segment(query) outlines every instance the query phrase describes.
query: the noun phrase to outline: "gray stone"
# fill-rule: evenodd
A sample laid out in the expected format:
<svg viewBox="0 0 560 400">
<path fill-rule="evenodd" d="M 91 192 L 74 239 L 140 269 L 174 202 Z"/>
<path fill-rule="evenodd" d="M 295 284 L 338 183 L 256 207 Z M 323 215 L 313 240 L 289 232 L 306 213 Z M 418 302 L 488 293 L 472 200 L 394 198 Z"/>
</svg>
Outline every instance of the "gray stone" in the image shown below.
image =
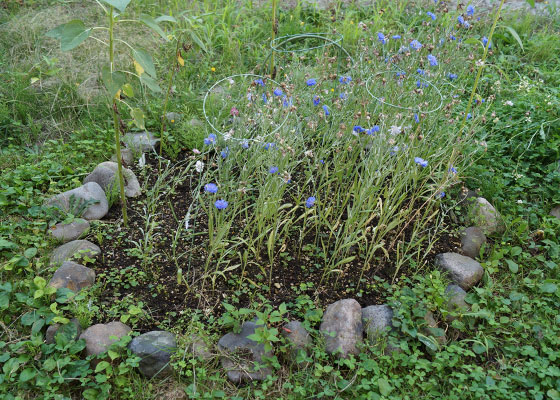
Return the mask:
<svg viewBox="0 0 560 400">
<path fill-rule="evenodd" d="M 244 322 L 240 334 L 232 333 L 228 333 L 219 340 L 218 345 L 218 349 L 222 352 L 221 361 L 222 366 L 227 372 L 228 379 L 235 383 L 240 383 L 245 381 L 264 380 L 266 376 L 272 374 L 272 370 L 264 364 L 263 357 L 272 357 L 272 352 L 265 352 L 264 344 L 258 343 L 248 338 L 249 335 L 253 334 L 258 326 L 253 322 Z M 259 364 L 258 368 L 255 364 Z"/>
<path fill-rule="evenodd" d="M 362 308 L 356 300 L 352 299 L 344 299 L 336 302 L 328 306 L 324 314 L 320 328 L 325 338 L 327 353 L 334 354 L 345 359 L 349 354 L 359 354 L 358 346 L 362 343 L 363 330 L 362 319 Z"/>
<path fill-rule="evenodd" d="M 127 147 L 132 150 L 132 152 L 136 154 L 140 154 L 144 152 L 149 151 L 155 150 L 155 146 L 160 140 L 151 133 L 146 131 L 141 133 L 128 133 L 123 136 L 123 140 Z"/>
<path fill-rule="evenodd" d="M 139 369 L 142 374 L 149 378 L 156 376 L 162 377 L 168 375 L 171 371 L 171 367 L 169 364 L 171 356 L 177 349 L 177 345 L 175 335 L 170 332 L 162 331 L 151 331 L 136 337 L 129 343 L 129 348 L 133 354 L 141 358 L 139 365 Z"/>
<path fill-rule="evenodd" d="M 478 257 L 480 252 L 481 247 L 486 243 L 487 239 L 481 228 L 477 227 L 468 227 L 461 232 L 461 249 L 464 255 L 469 257 L 474 258 Z"/>
<path fill-rule="evenodd" d="M 465 290 L 469 289 L 481 280 L 484 271 L 481 265 L 476 261 L 468 257 L 455 253 L 443 253 L 437 255 L 435 259 L 435 264 L 449 274 L 452 281 Z"/>
<path fill-rule="evenodd" d="M 392 326 L 393 310 L 387 305 L 372 305 L 362 309 L 362 323 L 367 337 L 374 340 L 386 333 Z"/>
<path fill-rule="evenodd" d="M 560 206 L 557 206 L 550 211 L 550 215 L 556 217 L 556 218 L 560 218 Z"/>
<path fill-rule="evenodd" d="M 465 298 L 467 294 L 459 285 L 449 284 L 446 289 L 445 293 L 448 298 L 447 309 L 450 313 L 456 314 L 468 311 L 471 307 L 465 302 Z M 456 319 L 456 316 L 448 314 L 445 319 L 449 322 L 451 322 Z"/>
<path fill-rule="evenodd" d="M 202 337 L 195 334 L 191 334 L 188 338 L 187 342 L 187 348 L 188 352 L 192 354 L 193 356 L 203 360 L 208 360 L 214 357 L 210 350 L 210 347 Z"/>
<path fill-rule="evenodd" d="M 100 247 L 86 240 L 75 240 L 57 247 L 52 253 L 50 259 L 51 265 L 61 265 L 63 262 L 71 260 L 81 260 L 86 257 L 93 259 L 101 253 Z"/>
<path fill-rule="evenodd" d="M 301 322 L 295 320 L 291 321 L 284 326 L 281 331 L 282 336 L 286 339 L 289 345 L 290 349 L 289 355 L 291 360 L 295 363 L 299 354 L 307 355 L 307 351 L 312 344 L 312 340 L 310 335 Z"/>
<path fill-rule="evenodd" d="M 120 340 L 124 336 L 125 336 L 131 332 L 131 328 L 119 321 L 114 321 L 107 324 L 97 324 L 88 328 L 80 335 L 80 339 L 84 339 L 86 343 L 86 349 L 87 355 L 98 355 L 107 351 L 110 345 Z"/>
<path fill-rule="evenodd" d="M 57 195 L 47 200 L 46 204 L 47 206 L 56 207 L 65 212 L 71 213 L 89 220 L 102 219 L 107 213 L 109 208 L 107 199 L 105 193 L 99 184 L 94 182 L 90 182 L 79 187 Z M 84 211 L 82 215 L 78 215 L 78 209 L 83 202 L 92 200 L 96 202 L 88 206 Z"/>
<path fill-rule="evenodd" d="M 124 166 L 131 166 L 134 162 L 134 155 L 131 149 L 129 149 L 125 147 L 126 148 L 121 148 L 121 160 Z M 115 153 L 111 158 L 111 161 L 116 162 L 117 162 L 117 158 Z"/>
<path fill-rule="evenodd" d="M 118 179 L 118 165 L 116 162 L 108 161 L 99 164 L 92 173 L 87 176 L 84 180 L 84 184 L 91 182 L 95 182 L 99 184 L 106 193 L 109 193 L 113 190 L 119 190 Z M 122 170 L 125 187 L 124 188 L 126 197 L 138 197 L 141 193 L 140 185 L 133 171 L 124 167 Z"/>
<path fill-rule="evenodd" d="M 95 272 L 91 269 L 71 261 L 65 261 L 55 272 L 48 285 L 58 289 L 63 288 L 67 288 L 75 292 L 79 292 L 81 289 L 89 287 L 93 285 L 95 281 Z"/>
<path fill-rule="evenodd" d="M 484 234 L 501 233 L 506 229 L 497 210 L 484 198 L 478 197 L 470 207 L 469 214 L 471 222 L 474 226 L 481 228 Z"/>
<path fill-rule="evenodd" d="M 57 240 L 64 243 L 77 239 L 85 234 L 89 230 L 90 226 L 88 221 L 80 218 L 73 221 L 67 224 L 61 223 L 57 224 L 49 230 L 50 234 Z"/>
<path fill-rule="evenodd" d="M 50 325 L 47 329 L 45 336 L 45 340 L 46 344 L 52 344 L 56 342 L 55 337 L 59 331 L 61 327 L 67 327 L 75 330 L 76 333 L 72 339 L 77 340 L 80 335 L 82 331 L 81 326 L 79 322 L 76 318 L 72 318 L 66 326 L 61 324 L 56 324 Z M 73 324 L 73 328 L 69 326 Z"/>
</svg>

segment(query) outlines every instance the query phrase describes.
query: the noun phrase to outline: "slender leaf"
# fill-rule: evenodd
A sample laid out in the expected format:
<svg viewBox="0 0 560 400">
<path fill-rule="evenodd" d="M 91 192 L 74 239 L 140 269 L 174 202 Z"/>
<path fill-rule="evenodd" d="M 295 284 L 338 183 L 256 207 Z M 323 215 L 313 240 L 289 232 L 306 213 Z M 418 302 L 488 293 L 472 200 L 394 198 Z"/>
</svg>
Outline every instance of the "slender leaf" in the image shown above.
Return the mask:
<svg viewBox="0 0 560 400">
<path fill-rule="evenodd" d="M 148 75 L 146 74 L 142 74 L 140 78 L 141 82 L 146 85 L 149 89 L 156 93 L 161 93 L 162 91 L 155 80 Z"/>
<path fill-rule="evenodd" d="M 504 26 L 511 34 L 518 43 L 522 51 L 524 51 L 524 48 L 521 39 L 518 34 L 512 27 L 508 26 Z"/>
<path fill-rule="evenodd" d="M 60 25 L 46 33 L 46 36 L 59 40 L 61 43 L 61 51 L 68 51 L 73 49 L 79 45 L 88 38 L 91 32 L 92 28 L 86 28 L 84 24 L 81 20 L 73 20 L 65 24 Z"/>
<path fill-rule="evenodd" d="M 161 16 L 156 18 L 155 21 L 156 23 L 163 22 L 169 22 L 176 23 L 177 21 L 174 17 L 167 15 L 163 15 Z"/>
<path fill-rule="evenodd" d="M 168 41 L 167 35 L 165 33 L 159 26 L 155 20 L 151 17 L 147 15 L 143 15 L 138 19 L 153 30 L 161 36 L 164 40 Z"/>
</svg>

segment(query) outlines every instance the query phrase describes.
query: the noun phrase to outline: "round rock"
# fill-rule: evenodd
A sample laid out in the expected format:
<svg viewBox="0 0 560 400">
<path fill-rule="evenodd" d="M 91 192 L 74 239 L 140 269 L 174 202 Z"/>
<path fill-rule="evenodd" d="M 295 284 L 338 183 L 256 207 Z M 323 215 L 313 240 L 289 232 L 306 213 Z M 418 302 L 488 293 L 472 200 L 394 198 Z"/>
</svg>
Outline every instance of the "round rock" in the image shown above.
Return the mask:
<svg viewBox="0 0 560 400">
<path fill-rule="evenodd" d="M 89 221 L 82 219 L 77 219 L 67 224 L 59 223 L 50 229 L 50 234 L 57 240 L 64 243 L 77 239 L 85 234 L 89 230 L 90 226 Z"/>
<path fill-rule="evenodd" d="M 127 148 L 121 148 L 121 160 L 123 164 L 129 166 L 133 164 L 134 162 L 134 156 L 132 150 Z M 117 158 L 115 154 L 111 157 L 111 161 L 116 162 L 117 162 Z"/>
<path fill-rule="evenodd" d="M 89 287 L 93 285 L 95 281 L 95 272 L 91 269 L 71 261 L 65 261 L 56 271 L 48 284 L 56 289 L 67 288 L 75 292 L 79 292 L 81 289 Z"/>
<path fill-rule="evenodd" d="M 364 332 L 369 339 L 375 339 L 381 336 L 392 328 L 393 310 L 387 305 L 372 305 L 362 309 L 362 321 L 364 328 Z"/>
<path fill-rule="evenodd" d="M 263 357 L 272 357 L 272 352 L 265 352 L 263 344 L 255 342 L 247 337 L 253 334 L 258 326 L 253 322 L 246 322 L 242 326 L 241 333 L 228 333 L 219 340 L 218 345 L 218 349 L 222 352 L 221 361 L 222 366 L 227 372 L 228 379 L 235 383 L 240 383 L 245 381 L 264 380 L 266 376 L 272 374 L 272 370 L 264 364 Z"/>
<path fill-rule="evenodd" d="M 322 322 L 320 326 L 320 330 L 324 336 L 326 344 L 326 349 L 329 354 L 335 354 L 340 357 L 345 358 L 350 354 L 359 354 L 358 346 L 362 343 L 363 330 L 362 319 L 362 308 L 356 300 L 352 299 L 342 299 L 328 306 L 323 316 Z"/>
<path fill-rule="evenodd" d="M 461 250 L 463 254 L 469 257 L 474 258 L 478 257 L 481 247 L 486 243 L 487 239 L 484 233 L 481 228 L 477 227 L 468 227 L 461 232 Z"/>
<path fill-rule="evenodd" d="M 45 336 L 45 340 L 46 344 L 51 344 L 55 343 L 57 334 L 64 332 L 64 333 L 68 332 L 72 337 L 75 341 L 80 335 L 82 331 L 81 326 L 79 322 L 76 318 L 72 318 L 67 325 L 57 324 L 59 323 L 51 325 L 47 328 Z"/>
<path fill-rule="evenodd" d="M 82 217 L 88 220 L 102 219 L 107 213 L 109 208 L 107 199 L 105 193 L 99 184 L 95 182 L 89 182 L 77 188 L 59 194 L 47 200 L 46 205 L 58 208 L 65 212 L 75 215 L 79 215 L 83 211 Z M 82 210 L 83 204 L 89 201 L 94 202 Z"/>
<path fill-rule="evenodd" d="M 139 365 L 139 369 L 142 374 L 149 378 L 156 376 L 162 377 L 167 375 L 171 372 L 171 368 L 169 364 L 171 356 L 177 349 L 177 345 L 175 335 L 170 332 L 162 331 L 151 331 L 136 337 L 129 343 L 129 348 L 131 352 L 141 358 Z"/>
<path fill-rule="evenodd" d="M 478 196 L 472 204 L 469 211 L 469 215 L 473 225 L 479 227 L 486 234 L 491 234 L 496 232 L 500 233 L 504 231 L 505 227 L 497 210 L 484 198 Z"/>
<path fill-rule="evenodd" d="M 107 194 L 114 190 L 118 190 L 118 165 L 116 162 L 108 161 L 99 164 L 92 173 L 87 176 L 84 180 L 84 184 L 91 182 L 97 182 Z M 126 197 L 138 197 L 141 193 L 141 189 L 137 178 L 132 170 L 126 168 L 122 168 L 123 177 L 125 185 L 124 189 Z"/>
<path fill-rule="evenodd" d="M 469 304 L 465 302 L 465 298 L 467 294 L 460 286 L 452 284 L 447 286 L 445 293 L 448 298 L 447 310 L 452 313 L 456 313 L 456 314 L 468 311 L 470 309 Z M 450 315 L 446 315 L 446 321 L 451 322 L 456 319 L 456 316 Z"/>
<path fill-rule="evenodd" d="M 484 272 L 482 266 L 476 261 L 471 258 L 455 253 L 443 253 L 437 255 L 435 259 L 435 264 L 449 274 L 452 281 L 465 290 L 469 289 L 481 280 Z"/>
<path fill-rule="evenodd" d="M 63 262 L 72 260 L 82 260 L 86 256 L 93 259 L 101 253 L 100 247 L 86 240 L 75 240 L 57 247 L 52 253 L 50 259 L 51 265 L 61 265 Z"/>
<path fill-rule="evenodd" d="M 123 136 L 123 140 L 127 147 L 132 150 L 133 153 L 139 154 L 148 151 L 154 150 L 156 145 L 160 140 L 151 133 L 146 131 L 141 133 L 127 133 Z"/>
<path fill-rule="evenodd" d="M 312 344 L 312 340 L 310 335 L 303 325 L 300 321 L 295 320 L 291 321 L 284 326 L 281 331 L 282 336 L 286 339 L 289 345 L 290 349 L 289 355 L 292 361 L 296 362 L 299 354 L 307 355 L 307 351 Z"/>
<path fill-rule="evenodd" d="M 119 321 L 114 321 L 107 324 L 97 324 L 92 326 L 87 329 L 80 335 L 80 339 L 84 339 L 86 343 L 86 349 L 87 355 L 98 355 L 107 351 L 110 345 L 116 342 L 121 338 L 131 332 L 131 328 Z"/>
</svg>

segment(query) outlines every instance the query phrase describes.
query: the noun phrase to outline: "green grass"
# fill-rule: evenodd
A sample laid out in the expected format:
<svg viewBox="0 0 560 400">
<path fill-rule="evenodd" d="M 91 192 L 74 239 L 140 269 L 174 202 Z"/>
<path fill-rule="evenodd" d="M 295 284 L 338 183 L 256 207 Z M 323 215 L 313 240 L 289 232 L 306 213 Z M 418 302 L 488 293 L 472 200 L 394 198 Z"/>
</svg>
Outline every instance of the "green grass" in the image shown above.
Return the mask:
<svg viewBox="0 0 560 400">
<path fill-rule="evenodd" d="M 68 300 L 67 293 L 45 294 L 43 288 L 49 277 L 48 255 L 54 246 L 46 233 L 56 219 L 42 207 L 44 197 L 79 186 L 84 176 L 113 153 L 110 115 L 101 96 L 84 98 L 79 88 L 97 72 L 97 62 L 91 63 L 87 51 L 100 51 L 95 45 L 64 54 L 42 33 L 78 14 L 93 24 L 99 18 L 94 8 L 39 1 L 20 8 L 9 6 L 1 15 L 0 74 L 4 83 L 0 89 L 0 365 L 0 394 L 6 398 L 113 398 L 176 398 L 179 391 L 191 398 L 331 398 L 560 399 L 559 339 L 560 335 L 560 221 L 546 214 L 560 202 L 560 107 L 559 18 L 512 14 L 501 21 L 478 90 L 485 103 L 476 106 L 463 143 L 455 143 L 460 122 L 448 123 L 462 115 L 474 78 L 474 60 L 482 55 L 480 43 L 446 43 L 433 76 L 447 104 L 457 94 L 458 105 L 421 118 L 422 141 L 397 136 L 390 144 L 379 133 L 372 141 L 372 152 L 335 151 L 365 144 L 350 133 L 353 125 L 371 126 L 364 113 L 387 115 L 379 124 L 385 132 L 398 117 L 415 128 L 414 116 L 375 104 L 360 82 L 384 68 L 383 54 L 375 58 L 370 50 L 390 51 L 377 42 L 377 31 L 389 36 L 412 30 L 423 44 L 436 43 L 434 27 L 423 25 L 425 14 L 394 1 L 371 8 L 337 7 L 333 13 L 302 7 L 279 13 L 279 35 L 336 30 L 344 35 L 344 45 L 361 64 L 347 71 L 316 52 L 307 53 L 304 60 L 281 54 L 274 62 L 285 68 L 276 80 L 286 82 L 298 110 L 280 130 L 281 147 L 299 154 L 312 149 L 313 157 L 284 157 L 281 152 L 229 145 L 219 137 L 215 147 L 202 145 L 210 129 L 191 125 L 191 119 L 203 121 L 202 96 L 219 78 L 238 73 L 260 73 L 269 50 L 266 44 L 270 31 L 267 9 L 231 1 L 202 1 L 187 5 L 177 2 L 132 2 L 131 14 L 185 16 L 167 30 L 194 47 L 183 55 L 186 66 L 178 71 L 168 110 L 182 113 L 184 118 L 168 130 L 166 155 L 172 159 L 185 149 L 200 148 L 206 158 L 204 177 L 195 191 L 196 213 L 212 220 L 198 232 L 208 238 L 207 285 L 211 284 L 237 256 L 236 249 L 247 249 L 269 274 L 278 249 L 299 230 L 316 238 L 326 276 L 331 276 L 356 243 L 365 261 L 373 259 L 377 245 L 399 252 L 399 262 L 417 272 L 395 283 L 378 279 L 373 290 L 385 290 L 394 309 L 396 329 L 385 340 L 402 348 L 396 355 L 383 355 L 383 343 L 366 347 L 360 356 L 338 361 L 326 355 L 317 326 L 323 311 L 300 289 L 281 317 L 265 298 L 256 295 L 250 311 L 229 310 L 221 319 L 188 309 L 176 325 L 161 324 L 179 334 L 180 349 L 173 361 L 174 376 L 145 383 L 134 368 L 138 362 L 121 343 L 111 355 L 111 364 L 95 370 L 80 354 L 84 343 L 63 340 L 54 345 L 43 344 L 44 325 L 74 315 L 85 325 L 100 313 L 117 320 L 123 313 L 132 327 L 146 317 L 133 297 L 103 309 L 95 303 L 99 287 Z M 448 325 L 442 320 L 448 313 L 444 291 L 448 281 L 414 252 L 432 224 L 428 211 L 453 209 L 461 221 L 463 216 L 453 200 L 462 183 L 481 192 L 502 213 L 508 228 L 503 236 L 493 236 L 483 263 L 484 281 L 467 295 L 473 309 Z M 318 344 L 308 356 L 308 368 L 284 363 L 285 343 L 275 344 L 274 377 L 262 382 L 238 387 L 229 383 L 216 358 L 204 362 L 193 357 L 187 350 L 190 333 L 198 333 L 215 343 L 222 332 L 256 315 L 269 322 L 271 330 L 287 317 L 303 320 Z M 175 43 L 163 44 L 145 30 L 137 27 L 119 32 L 129 41 L 141 41 L 153 52 L 159 77 L 166 77 L 175 60 Z M 416 237 L 403 247 L 390 248 L 384 234 L 406 225 L 414 214 L 411 198 L 423 202 L 444 190 L 447 194 L 443 200 L 431 201 L 415 227 Z M 218 123 L 228 121 L 230 110 L 246 97 L 244 84 L 231 90 L 232 99 L 214 96 L 207 113 Z M 387 72 L 388 86 L 374 85 L 373 93 L 403 106 L 416 104 Z M 163 99 L 149 95 L 137 101 L 146 114 L 147 129 L 159 133 Z M 426 343 L 424 315 L 431 310 L 451 341 L 440 348 Z M 139 284 L 149 270 L 149 264 L 126 273 L 108 270 L 106 281 L 116 285 Z M 420 60 L 414 54 L 404 59 L 404 88 L 416 89 L 415 71 Z M 346 102 L 335 99 L 341 86 L 327 77 L 329 73 L 353 75 Z M 95 223 L 90 236 L 96 240 L 126 240 L 110 226 Z M 364 242 L 369 216 L 375 209 L 384 228 Z M 263 108 L 272 119 L 279 118 L 284 107 L 267 86 L 270 108 Z M 456 177 L 448 178 L 448 155 L 453 146 L 461 156 L 454 165 L 460 172 Z M 484 17 L 463 39 L 487 36 L 489 25 Z M 271 165 L 294 176 L 294 185 L 286 186 L 279 176 L 270 180 Z M 311 103 L 311 95 L 319 95 L 332 112 L 329 120 L 320 115 L 322 108 Z M 448 29 L 455 25 L 455 14 L 438 14 L 437 24 Z M 219 183 L 219 195 L 200 194 L 200 186 L 210 182 Z M 226 210 L 216 211 L 212 202 L 225 195 L 230 204 Z M 251 292 L 251 285 L 241 280 L 235 298 Z M 236 215 L 247 220 L 241 234 L 234 231 Z M 429 168 L 420 168 L 413 162 L 416 155 L 429 161 Z M 429 106 L 439 103 L 435 93 L 425 88 Z M 321 81 L 319 87 L 307 88 L 304 80 L 313 77 Z M 152 187 L 153 207 L 164 187 Z M 309 195 L 318 198 L 314 208 L 303 206 Z M 139 243 L 138 253 L 149 258 L 151 249 Z M 240 105 L 239 126 L 250 125 Z M 512 27 L 522 40 L 523 48 L 504 26 Z M 403 157 L 390 156 L 391 146 L 398 146 Z M 277 209 L 274 205 L 287 198 L 292 206 Z M 194 158 L 183 173 L 193 175 Z M 459 75 L 454 82 L 445 78 L 450 71 Z M 242 181 L 250 195 L 236 191 Z M 346 124 L 342 139 L 338 134 L 341 122 Z M 373 24 L 366 33 L 358 23 Z M 225 160 L 218 153 L 230 147 Z M 428 0 L 420 5 L 426 9 L 434 4 Z M 43 88 L 30 84 L 35 77 Z M 331 233 L 327 247 L 324 232 Z M 167 175 L 159 183 L 170 184 Z"/>
</svg>

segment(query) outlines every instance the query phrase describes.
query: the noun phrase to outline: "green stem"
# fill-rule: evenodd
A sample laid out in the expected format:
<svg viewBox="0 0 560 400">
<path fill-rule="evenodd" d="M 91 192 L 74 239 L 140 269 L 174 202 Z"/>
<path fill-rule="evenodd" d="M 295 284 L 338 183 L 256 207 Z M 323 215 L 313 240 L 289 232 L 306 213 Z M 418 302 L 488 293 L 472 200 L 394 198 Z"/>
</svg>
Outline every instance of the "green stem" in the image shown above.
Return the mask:
<svg viewBox="0 0 560 400">
<path fill-rule="evenodd" d="M 127 226 L 128 222 L 126 199 L 124 188 L 124 180 L 122 170 L 122 157 L 120 143 L 120 131 L 117 110 L 116 98 L 113 97 L 111 110 L 112 109 L 115 138 L 115 146 L 118 169 L 117 172 L 119 182 L 120 196 L 122 208 L 124 226 Z M 113 35 L 114 31 L 114 21 L 113 8 L 111 5 L 109 12 L 109 49 L 110 71 L 113 72 L 114 66 L 114 39 Z"/>
<path fill-rule="evenodd" d="M 277 0 L 272 0 L 272 41 L 274 41 L 276 37 L 277 29 L 276 14 L 277 4 Z M 274 78 L 275 64 L 274 55 L 274 51 L 273 49 L 271 56 L 271 67 L 270 74 L 271 78 Z"/>
</svg>

